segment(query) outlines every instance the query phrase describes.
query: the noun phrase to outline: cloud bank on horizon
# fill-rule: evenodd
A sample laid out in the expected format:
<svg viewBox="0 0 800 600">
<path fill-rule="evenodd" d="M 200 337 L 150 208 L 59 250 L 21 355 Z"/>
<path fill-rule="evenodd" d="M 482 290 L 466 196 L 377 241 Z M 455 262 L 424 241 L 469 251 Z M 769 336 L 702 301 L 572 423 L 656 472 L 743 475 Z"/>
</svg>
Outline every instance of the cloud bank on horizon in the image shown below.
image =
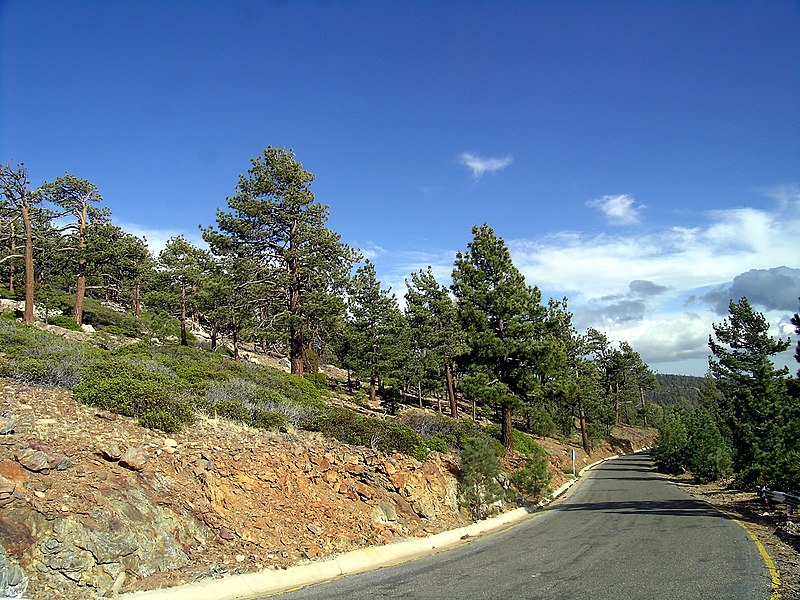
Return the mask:
<svg viewBox="0 0 800 600">
<path fill-rule="evenodd" d="M 701 213 L 696 226 L 688 227 L 667 224 L 629 229 L 619 233 L 556 232 L 537 239 L 506 239 L 515 264 L 530 284 L 539 286 L 545 297 L 567 297 L 579 332 L 591 326 L 608 333 L 613 341 L 628 340 L 657 371 L 702 375 L 707 371 L 708 341 L 714 323 L 719 323 L 728 315 L 728 303 L 746 296 L 755 308 L 766 315 L 774 337 L 793 336 L 794 328 L 788 321 L 797 310 L 800 296 L 800 269 L 796 231 L 800 230 L 800 185 L 784 189 L 781 195 L 769 194 L 774 208 L 742 207 Z M 401 297 L 405 291 L 404 279 L 411 273 L 431 265 L 439 281 L 449 285 L 456 249 L 423 252 L 385 252 L 378 261 L 386 283 Z M 620 195 L 587 201 L 586 206 L 601 210 L 611 220 L 623 220 L 630 225 L 640 224 L 640 205 L 629 195 Z M 777 361 L 795 368 L 791 349 Z"/>
<path fill-rule="evenodd" d="M 719 323 L 727 316 L 729 301 L 747 297 L 756 309 L 765 314 L 774 336 L 786 338 L 795 332 L 789 320 L 798 307 L 800 288 L 797 232 L 800 227 L 800 186 L 776 199 L 773 210 L 746 207 L 708 212 L 702 224 L 692 227 L 667 226 L 619 235 L 564 232 L 538 240 L 513 240 L 509 243 L 515 262 L 528 280 L 551 294 L 568 296 L 578 328 L 593 327 L 607 331 L 613 340 L 628 340 L 650 365 L 662 372 L 681 370 L 697 375 L 705 373 L 708 337 L 712 332 L 712 323 Z M 624 215 L 634 206 L 633 201 L 604 199 L 609 200 L 589 204 L 602 210 L 611 206 L 613 215 Z M 790 366 L 795 363 L 789 351 L 777 361 Z"/>
</svg>

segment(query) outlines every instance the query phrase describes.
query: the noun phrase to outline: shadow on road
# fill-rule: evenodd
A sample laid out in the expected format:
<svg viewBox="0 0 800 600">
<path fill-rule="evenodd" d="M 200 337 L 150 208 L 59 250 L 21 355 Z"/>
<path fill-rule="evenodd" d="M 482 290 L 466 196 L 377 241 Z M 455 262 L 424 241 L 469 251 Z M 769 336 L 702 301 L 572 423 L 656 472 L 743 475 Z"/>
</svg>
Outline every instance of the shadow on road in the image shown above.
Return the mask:
<svg viewBox="0 0 800 600">
<path fill-rule="evenodd" d="M 639 500 L 604 502 L 576 503 L 566 503 L 554 506 L 548 510 L 561 512 L 580 511 L 586 511 L 641 515 L 655 515 L 693 517 L 708 517 L 727 518 L 723 514 L 701 501 L 690 499 L 678 499 L 674 500 Z"/>
</svg>

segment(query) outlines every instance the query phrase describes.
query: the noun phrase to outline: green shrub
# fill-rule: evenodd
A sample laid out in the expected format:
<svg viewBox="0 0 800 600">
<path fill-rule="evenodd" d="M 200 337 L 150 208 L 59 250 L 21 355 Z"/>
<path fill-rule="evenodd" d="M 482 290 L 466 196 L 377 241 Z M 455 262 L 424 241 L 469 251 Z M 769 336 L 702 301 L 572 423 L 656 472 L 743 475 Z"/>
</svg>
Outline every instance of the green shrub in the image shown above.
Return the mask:
<svg viewBox="0 0 800 600">
<path fill-rule="evenodd" d="M 527 499 L 538 499 L 542 494 L 547 492 L 552 476 L 548 470 L 548 462 L 545 451 L 543 451 L 527 455 L 525 460 L 524 467 L 515 471 L 511 476 L 511 482 L 517 489 L 523 502 Z"/>
<path fill-rule="evenodd" d="M 304 379 L 309 381 L 317 388 L 322 391 L 327 391 L 328 389 L 327 377 L 325 373 L 321 372 L 317 372 L 304 375 Z"/>
<path fill-rule="evenodd" d="M 169 338 L 179 338 L 180 334 L 180 321 L 170 314 L 162 311 L 151 312 L 147 311 L 142 313 L 141 318 L 141 325 L 143 330 L 152 336 L 162 340 Z"/>
<path fill-rule="evenodd" d="M 59 315 L 49 318 L 49 323 L 56 326 L 75 331 L 80 331 L 82 330 L 80 326 L 71 316 L 63 315 Z"/>
<path fill-rule="evenodd" d="M 56 387 L 71 387 L 79 381 L 86 366 L 91 363 L 100 355 L 101 351 L 85 345 L 15 321 L 0 321 L 0 351 L 6 355 L 0 369 L 1 375 L 26 383 Z"/>
<path fill-rule="evenodd" d="M 556 435 L 559 431 L 559 428 L 548 411 L 544 407 L 527 405 L 524 410 L 523 416 L 525 417 L 528 431 L 533 435 L 543 437 Z M 570 418 L 570 426 L 571 424 L 571 416 Z"/>
<path fill-rule="evenodd" d="M 386 452 L 401 452 L 423 461 L 427 456 L 428 450 L 422 438 L 414 431 L 399 423 L 367 417 L 341 407 L 331 407 L 310 413 L 301 423 L 301 427 L 308 430 L 320 432 L 327 436 L 349 444 L 369 447 Z"/>
<path fill-rule="evenodd" d="M 170 408 L 170 410 L 162 409 L 149 410 L 140 415 L 138 421 L 141 426 L 151 429 L 158 430 L 168 433 L 175 433 L 181 430 L 185 426 L 194 423 L 194 414 L 190 407 L 180 403 L 175 403 Z"/>
<path fill-rule="evenodd" d="M 718 427 L 709 413 L 704 410 L 697 410 L 690 416 L 687 430 L 686 457 L 687 467 L 701 482 L 705 482 L 717 480 L 731 473 L 733 463 L 731 451 L 723 439 Z"/>
<path fill-rule="evenodd" d="M 425 442 L 428 449 L 432 451 L 436 451 L 442 453 L 447 453 L 449 450 L 449 446 L 448 442 L 444 439 L 440 437 L 434 437 L 429 439 Z"/>
<path fill-rule="evenodd" d="M 502 489 L 497 481 L 497 477 L 500 473 L 501 459 L 496 446 L 484 437 L 474 437 L 466 440 L 461 455 L 461 460 L 459 481 L 461 490 L 461 499 L 462 505 L 469 509 L 474 519 L 479 520 L 488 516 L 494 504 L 502 497 Z"/>
<path fill-rule="evenodd" d="M 676 409 L 671 408 L 665 412 L 661 421 L 658 425 L 658 436 L 653 451 L 653 458 L 657 468 L 665 473 L 678 474 L 686 467 L 687 429 L 682 414 Z"/>
<path fill-rule="evenodd" d="M 530 455 L 533 454 L 539 454 L 544 452 L 531 436 L 524 433 L 516 429 L 512 429 L 512 437 L 514 449 L 522 454 Z M 502 431 L 500 424 L 492 424 L 484 428 L 484 431 L 496 440 L 501 441 Z"/>
<path fill-rule="evenodd" d="M 76 400 L 85 404 L 98 407 L 127 416 L 137 416 L 151 410 L 156 410 L 170 404 L 175 392 L 174 382 L 165 377 L 154 374 L 140 374 L 137 379 L 123 373 L 114 375 L 86 378 L 73 388 Z"/>
<path fill-rule="evenodd" d="M 428 414 L 412 413 L 407 413 L 400 418 L 400 422 L 414 430 L 425 440 L 437 438 L 447 444 L 450 449 L 461 449 L 465 440 L 480 434 L 480 428 L 469 420 L 454 419 L 441 413 Z"/>
<path fill-rule="evenodd" d="M 252 424 L 257 427 L 272 431 L 286 431 L 289 425 L 287 417 L 283 414 L 271 411 L 259 409 L 254 409 L 252 416 Z"/>
<path fill-rule="evenodd" d="M 214 404 L 211 408 L 218 416 L 243 423 L 247 424 L 250 422 L 251 418 L 250 412 L 243 402 L 238 400 L 225 400 Z"/>
<path fill-rule="evenodd" d="M 366 391 L 360 388 L 355 391 L 353 395 L 352 400 L 356 405 L 363 408 L 368 406 L 369 397 Z"/>
<path fill-rule="evenodd" d="M 83 309 L 83 323 L 91 325 L 96 328 L 100 329 L 104 329 L 109 333 L 126 337 L 139 337 L 141 333 L 140 321 L 132 314 L 115 310 L 91 298 L 86 298 Z"/>
</svg>

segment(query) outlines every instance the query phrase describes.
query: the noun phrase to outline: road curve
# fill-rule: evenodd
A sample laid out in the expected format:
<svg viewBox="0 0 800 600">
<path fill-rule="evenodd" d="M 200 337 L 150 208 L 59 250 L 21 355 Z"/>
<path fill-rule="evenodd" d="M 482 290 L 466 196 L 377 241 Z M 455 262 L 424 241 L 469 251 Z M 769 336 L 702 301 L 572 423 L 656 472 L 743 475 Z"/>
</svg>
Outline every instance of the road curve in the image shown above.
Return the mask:
<svg viewBox="0 0 800 600">
<path fill-rule="evenodd" d="M 379 598 L 452 599 L 464 600 L 501 598 L 526 599 L 665 599 L 769 599 L 771 594 L 771 576 L 757 548 L 742 527 L 652 471 L 649 454 L 634 454 L 601 464 L 567 497 L 505 531 L 479 539 L 434 556 L 281 594 L 281 600 L 331 599 L 365 600 Z"/>
</svg>

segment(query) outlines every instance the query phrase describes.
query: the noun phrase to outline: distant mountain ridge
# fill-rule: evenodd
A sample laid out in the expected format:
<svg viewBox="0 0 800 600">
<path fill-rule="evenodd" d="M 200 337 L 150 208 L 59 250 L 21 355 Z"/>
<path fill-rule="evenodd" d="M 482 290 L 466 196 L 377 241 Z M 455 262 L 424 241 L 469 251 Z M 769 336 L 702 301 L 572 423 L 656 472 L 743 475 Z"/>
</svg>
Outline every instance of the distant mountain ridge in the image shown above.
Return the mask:
<svg viewBox="0 0 800 600">
<path fill-rule="evenodd" d="M 659 385 L 654 389 L 645 392 L 645 398 L 649 401 L 664 406 L 669 406 L 677 402 L 683 397 L 692 404 L 698 403 L 699 397 L 699 390 L 704 382 L 704 378 L 695 376 L 667 374 L 656 374 L 655 377 Z"/>
</svg>

